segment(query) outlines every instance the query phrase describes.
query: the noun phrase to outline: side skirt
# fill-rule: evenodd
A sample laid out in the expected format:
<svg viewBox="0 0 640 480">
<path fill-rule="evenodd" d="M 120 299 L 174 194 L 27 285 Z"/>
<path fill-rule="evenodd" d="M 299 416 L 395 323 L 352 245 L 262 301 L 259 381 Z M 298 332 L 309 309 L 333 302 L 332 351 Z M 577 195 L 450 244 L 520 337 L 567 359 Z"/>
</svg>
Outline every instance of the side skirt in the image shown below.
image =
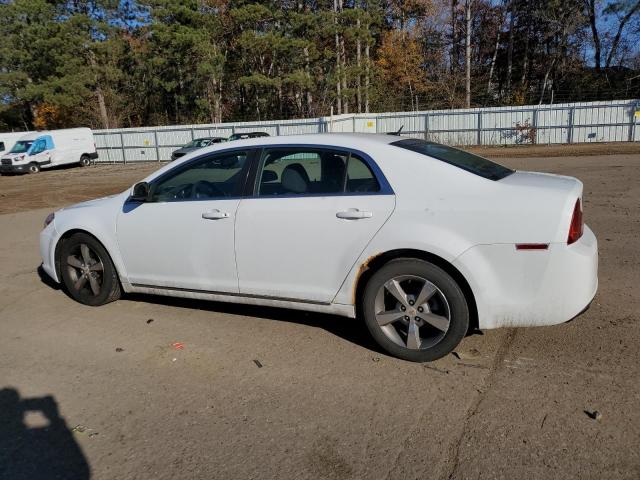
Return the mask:
<svg viewBox="0 0 640 480">
<path fill-rule="evenodd" d="M 256 296 L 246 296 L 239 294 L 227 294 L 219 292 L 213 292 L 167 287 L 154 286 L 134 284 L 127 284 L 125 288 L 126 292 L 169 296 L 180 298 L 185 298 L 242 304 L 264 306 L 323 313 L 355 318 L 355 309 L 353 305 L 311 302 L 293 299 L 284 299 Z"/>
</svg>

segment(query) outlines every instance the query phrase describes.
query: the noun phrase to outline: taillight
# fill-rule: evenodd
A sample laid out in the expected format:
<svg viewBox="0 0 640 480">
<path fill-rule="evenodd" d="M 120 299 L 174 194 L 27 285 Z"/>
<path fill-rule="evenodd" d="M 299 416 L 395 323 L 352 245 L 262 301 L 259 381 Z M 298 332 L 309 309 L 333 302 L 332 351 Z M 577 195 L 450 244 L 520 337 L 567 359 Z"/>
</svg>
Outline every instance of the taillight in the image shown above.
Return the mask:
<svg viewBox="0 0 640 480">
<path fill-rule="evenodd" d="M 573 212 L 568 235 L 567 244 L 572 244 L 578 240 L 582 236 L 583 232 L 583 214 L 580 200 L 579 198 L 576 202 Z"/>
</svg>

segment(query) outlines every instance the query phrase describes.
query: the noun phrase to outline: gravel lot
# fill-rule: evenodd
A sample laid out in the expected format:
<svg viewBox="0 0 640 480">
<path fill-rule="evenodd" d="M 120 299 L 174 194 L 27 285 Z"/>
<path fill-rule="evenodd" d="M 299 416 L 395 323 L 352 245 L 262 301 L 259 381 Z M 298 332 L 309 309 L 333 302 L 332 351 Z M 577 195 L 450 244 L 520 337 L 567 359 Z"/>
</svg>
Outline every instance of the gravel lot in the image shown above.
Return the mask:
<svg viewBox="0 0 640 480">
<path fill-rule="evenodd" d="M 493 153 L 511 167 L 573 175 L 585 182 L 585 218 L 600 241 L 600 289 L 590 310 L 572 322 L 552 327 L 492 330 L 466 338 L 455 354 L 431 364 L 412 364 L 391 358 L 377 350 L 360 321 L 283 310 L 138 296 L 98 308 L 81 306 L 38 276 L 38 231 L 51 207 L 123 190 L 158 165 L 75 167 L 23 177 L 0 177 L 0 478 L 239 479 L 257 478 L 328 479 L 640 478 L 640 293 L 640 154 L 572 156 L 569 148 L 553 158 L 507 158 L 504 149 Z"/>
</svg>

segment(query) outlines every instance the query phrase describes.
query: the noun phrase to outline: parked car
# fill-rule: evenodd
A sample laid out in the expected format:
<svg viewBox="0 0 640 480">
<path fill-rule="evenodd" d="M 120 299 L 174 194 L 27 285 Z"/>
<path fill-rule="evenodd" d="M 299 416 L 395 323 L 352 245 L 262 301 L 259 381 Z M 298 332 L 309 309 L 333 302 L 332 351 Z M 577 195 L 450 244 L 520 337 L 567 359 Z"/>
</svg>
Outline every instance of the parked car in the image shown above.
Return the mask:
<svg viewBox="0 0 640 480">
<path fill-rule="evenodd" d="M 98 156 L 92 131 L 88 128 L 75 128 L 50 131 L 33 132 L 23 135 L 15 144 L 11 150 L 0 158 L 0 173 L 37 173 L 42 169 L 67 164 L 78 163 L 82 166 L 89 166 Z"/>
<path fill-rule="evenodd" d="M 0 156 L 5 154 L 9 152 L 13 147 L 15 145 L 16 141 L 28 134 L 35 133 L 33 132 L 8 132 L 6 133 L 0 133 Z"/>
<path fill-rule="evenodd" d="M 386 135 L 362 134 L 319 134 L 253 139 L 207 147 L 196 155 L 163 167 L 122 194 L 75 205 L 50 214 L 39 239 L 44 271 L 67 289 L 71 297 L 86 305 L 101 305 L 118 299 L 123 291 L 250 304 L 362 317 L 375 340 L 389 353 L 411 361 L 430 361 L 451 352 L 470 329 L 546 325 L 568 321 L 586 309 L 597 290 L 597 240 L 582 220 L 582 183 L 574 178 L 548 174 L 516 171 L 469 153 L 435 143 Z"/>
<path fill-rule="evenodd" d="M 231 135 L 228 139 L 228 141 L 242 140 L 247 139 L 253 138 L 268 137 L 269 135 L 268 133 L 264 132 L 245 132 L 241 133 L 236 133 Z"/>
<path fill-rule="evenodd" d="M 172 161 L 196 150 L 202 148 L 218 143 L 224 142 L 227 140 L 222 137 L 204 137 L 193 140 L 182 147 L 172 152 L 171 157 Z"/>
</svg>

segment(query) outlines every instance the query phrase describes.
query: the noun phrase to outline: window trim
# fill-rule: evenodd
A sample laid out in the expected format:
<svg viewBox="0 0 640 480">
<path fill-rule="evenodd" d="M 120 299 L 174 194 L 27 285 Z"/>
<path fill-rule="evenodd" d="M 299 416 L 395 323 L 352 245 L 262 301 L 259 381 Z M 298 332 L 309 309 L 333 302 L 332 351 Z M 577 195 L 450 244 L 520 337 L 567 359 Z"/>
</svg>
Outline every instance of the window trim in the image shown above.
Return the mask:
<svg viewBox="0 0 640 480">
<path fill-rule="evenodd" d="M 367 154 L 361 151 L 352 148 L 318 144 L 272 144 L 261 146 L 259 155 L 256 155 L 246 190 L 247 198 L 262 199 L 314 198 L 324 197 L 347 196 L 364 196 L 395 195 L 394 191 L 381 170 L 373 159 Z M 268 195 L 261 196 L 258 192 L 259 188 L 258 171 L 261 167 L 265 157 L 265 152 L 269 150 L 302 149 L 304 148 L 311 150 L 332 151 L 341 154 L 347 154 L 347 156 L 356 155 L 364 162 L 371 171 L 379 186 L 378 192 L 346 192 L 343 186 L 343 192 L 298 194 Z M 251 183 L 254 185 L 250 188 Z"/>
<path fill-rule="evenodd" d="M 234 200 L 245 198 L 244 196 L 248 175 L 253 163 L 257 148 L 240 148 L 236 147 L 203 154 L 193 158 L 188 161 L 174 167 L 154 178 L 149 183 L 152 194 L 157 184 L 171 175 L 179 174 L 188 169 L 192 164 L 221 155 L 228 155 L 237 152 L 246 154 L 245 164 L 240 172 L 241 178 L 237 187 L 235 195 L 198 199 L 181 199 L 169 201 L 160 201 L 160 200 L 145 202 L 152 204 L 180 203 L 185 202 L 202 202 L 211 201 Z"/>
<path fill-rule="evenodd" d="M 339 196 L 365 196 L 396 195 L 384 174 L 372 157 L 363 151 L 347 147 L 319 144 L 301 144 L 275 143 L 273 144 L 254 145 L 244 147 L 232 146 L 211 152 L 201 154 L 164 172 L 148 181 L 151 186 L 173 173 L 178 169 L 183 168 L 208 156 L 238 152 L 244 152 L 248 155 L 244 170 L 244 179 L 237 195 L 224 197 L 218 197 L 210 199 L 183 199 L 170 202 L 147 202 L 151 204 L 166 203 L 195 202 L 229 200 L 249 199 L 298 198 L 305 198 Z M 298 195 L 259 196 L 255 195 L 256 187 L 256 174 L 262 158 L 263 150 L 275 148 L 290 148 L 313 148 L 334 150 L 357 155 L 364 161 L 371 170 L 380 187 L 379 192 L 344 192 L 320 194 Z M 126 202 L 132 201 L 128 198 Z"/>
</svg>

